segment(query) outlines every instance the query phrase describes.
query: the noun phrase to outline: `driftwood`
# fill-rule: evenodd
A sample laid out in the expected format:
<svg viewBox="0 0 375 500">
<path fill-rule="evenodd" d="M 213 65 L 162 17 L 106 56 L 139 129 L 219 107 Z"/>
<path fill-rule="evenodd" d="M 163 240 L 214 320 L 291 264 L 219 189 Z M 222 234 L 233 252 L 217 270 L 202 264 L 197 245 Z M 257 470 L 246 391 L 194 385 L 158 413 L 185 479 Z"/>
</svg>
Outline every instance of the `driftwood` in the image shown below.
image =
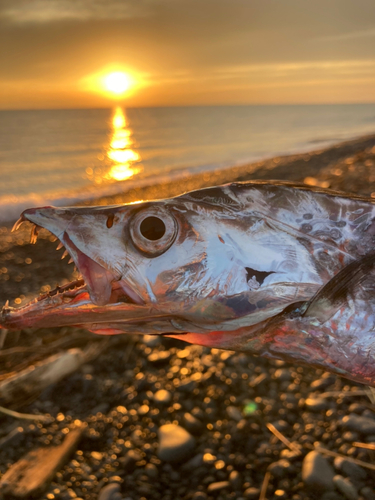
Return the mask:
<svg viewBox="0 0 375 500">
<path fill-rule="evenodd" d="M 76 448 L 82 436 L 85 426 L 81 424 L 74 429 L 70 431 L 62 444 L 57 446 L 45 448 L 38 448 L 28 453 L 9 468 L 0 481 L 0 496 L 5 498 L 22 499 L 29 499 L 39 495 L 46 489 L 57 471 L 64 465 Z"/>
<path fill-rule="evenodd" d="M 0 381 L 0 404 L 4 406 L 17 402 L 26 402 L 33 396 L 39 393 L 50 385 L 59 381 L 66 376 L 72 373 L 82 365 L 93 360 L 104 350 L 104 344 L 108 343 L 104 340 L 90 344 L 84 349 L 74 348 L 52 355 Z"/>
</svg>

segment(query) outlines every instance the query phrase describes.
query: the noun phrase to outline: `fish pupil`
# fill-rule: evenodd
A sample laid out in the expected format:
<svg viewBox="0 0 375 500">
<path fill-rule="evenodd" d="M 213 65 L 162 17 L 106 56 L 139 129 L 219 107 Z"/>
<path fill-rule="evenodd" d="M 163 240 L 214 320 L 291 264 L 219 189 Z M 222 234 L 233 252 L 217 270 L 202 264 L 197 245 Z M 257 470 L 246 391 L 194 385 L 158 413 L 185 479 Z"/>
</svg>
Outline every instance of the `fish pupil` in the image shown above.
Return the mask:
<svg viewBox="0 0 375 500">
<path fill-rule="evenodd" d="M 152 216 L 148 216 L 142 221 L 140 225 L 140 231 L 143 237 L 147 239 L 152 241 L 156 241 L 162 238 L 166 232 L 166 228 L 164 222 L 160 218 Z"/>
</svg>

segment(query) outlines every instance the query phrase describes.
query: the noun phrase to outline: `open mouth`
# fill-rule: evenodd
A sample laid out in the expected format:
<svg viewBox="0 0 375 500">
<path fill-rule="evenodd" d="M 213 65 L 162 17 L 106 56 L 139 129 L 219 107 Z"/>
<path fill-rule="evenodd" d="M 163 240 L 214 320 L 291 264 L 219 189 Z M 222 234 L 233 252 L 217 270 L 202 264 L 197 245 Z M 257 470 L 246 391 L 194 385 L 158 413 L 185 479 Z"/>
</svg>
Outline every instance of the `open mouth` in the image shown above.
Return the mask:
<svg viewBox="0 0 375 500">
<path fill-rule="evenodd" d="M 66 231 L 58 236 L 47 228 L 43 228 L 52 234 L 59 242 L 57 249 L 65 248 L 62 258 L 70 256 L 69 264 L 73 261 L 80 275 L 78 279 L 63 285 L 59 286 L 23 305 L 18 310 L 24 309 L 38 303 L 39 307 L 42 303 L 51 304 L 55 307 L 60 304 L 73 305 L 90 302 L 94 305 L 99 306 L 122 303 L 123 304 L 144 305 L 142 298 L 135 292 L 131 288 L 124 280 L 92 259 L 78 248 L 73 242 Z M 39 232 L 42 227 L 28 218 L 29 212 L 32 217 L 34 209 L 30 209 L 25 211 L 14 225 L 12 231 L 16 231 L 23 222 L 27 221 L 33 224 L 31 232 L 30 244 L 36 244 Z"/>
</svg>

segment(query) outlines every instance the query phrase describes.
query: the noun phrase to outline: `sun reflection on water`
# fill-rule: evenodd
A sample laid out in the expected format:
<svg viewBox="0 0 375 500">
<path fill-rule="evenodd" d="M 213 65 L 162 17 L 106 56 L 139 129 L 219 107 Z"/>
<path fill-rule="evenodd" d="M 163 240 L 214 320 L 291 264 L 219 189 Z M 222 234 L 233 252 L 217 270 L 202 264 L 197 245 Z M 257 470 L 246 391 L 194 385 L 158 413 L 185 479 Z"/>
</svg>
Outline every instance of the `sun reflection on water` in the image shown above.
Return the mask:
<svg viewBox="0 0 375 500">
<path fill-rule="evenodd" d="M 108 158 L 114 162 L 109 171 L 105 176 L 106 179 L 120 181 L 125 180 L 141 172 L 142 168 L 140 165 L 133 165 L 141 160 L 140 155 L 130 147 L 134 144 L 133 143 L 131 138 L 132 132 L 127 126 L 126 118 L 123 111 L 120 107 L 117 107 L 114 115 L 112 119 L 113 133 L 109 148 L 107 152 Z"/>
</svg>

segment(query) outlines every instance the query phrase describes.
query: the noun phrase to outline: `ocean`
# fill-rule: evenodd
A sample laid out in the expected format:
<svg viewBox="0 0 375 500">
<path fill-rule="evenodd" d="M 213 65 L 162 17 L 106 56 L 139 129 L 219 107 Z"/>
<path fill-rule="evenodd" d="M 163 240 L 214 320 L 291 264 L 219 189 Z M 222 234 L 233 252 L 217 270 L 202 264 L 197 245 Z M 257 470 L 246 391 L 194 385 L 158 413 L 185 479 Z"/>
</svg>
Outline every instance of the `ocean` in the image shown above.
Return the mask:
<svg viewBox="0 0 375 500">
<path fill-rule="evenodd" d="M 50 204 L 60 205 L 75 202 L 103 194 L 120 192 L 134 185 L 160 181 L 166 178 L 178 181 L 182 174 L 202 172 L 246 163 L 275 156 L 309 151 L 348 139 L 375 132 L 375 104 L 336 105 L 199 106 L 195 107 L 89 109 L 69 110 L 34 110 L 0 111 L 0 221 L 13 219 L 26 206 Z"/>
</svg>

